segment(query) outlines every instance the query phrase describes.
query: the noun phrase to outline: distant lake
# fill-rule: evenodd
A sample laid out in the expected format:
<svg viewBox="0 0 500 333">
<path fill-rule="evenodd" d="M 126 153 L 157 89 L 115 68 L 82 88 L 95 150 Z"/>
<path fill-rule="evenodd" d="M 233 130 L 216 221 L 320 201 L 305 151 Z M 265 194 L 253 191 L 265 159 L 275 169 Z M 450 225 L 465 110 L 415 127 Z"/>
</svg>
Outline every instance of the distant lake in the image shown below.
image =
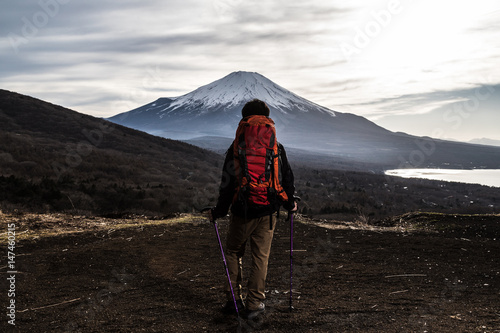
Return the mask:
<svg viewBox="0 0 500 333">
<path fill-rule="evenodd" d="M 481 169 L 467 170 L 445 169 L 397 169 L 393 170 L 386 170 L 385 175 L 396 176 L 406 178 L 420 178 L 425 179 L 458 182 L 474 184 L 478 184 L 497 187 L 500 187 L 500 169 Z"/>
</svg>

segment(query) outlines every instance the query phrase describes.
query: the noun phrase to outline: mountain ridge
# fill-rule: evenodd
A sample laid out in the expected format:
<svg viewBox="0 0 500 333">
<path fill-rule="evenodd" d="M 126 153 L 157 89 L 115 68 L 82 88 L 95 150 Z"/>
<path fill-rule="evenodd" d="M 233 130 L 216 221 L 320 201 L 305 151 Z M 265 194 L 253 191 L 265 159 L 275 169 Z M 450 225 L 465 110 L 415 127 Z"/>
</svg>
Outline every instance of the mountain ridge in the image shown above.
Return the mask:
<svg viewBox="0 0 500 333">
<path fill-rule="evenodd" d="M 467 141 L 472 144 L 476 144 L 492 146 L 500 146 L 500 140 L 498 140 L 487 138 L 478 138 L 474 139 Z"/>
</svg>

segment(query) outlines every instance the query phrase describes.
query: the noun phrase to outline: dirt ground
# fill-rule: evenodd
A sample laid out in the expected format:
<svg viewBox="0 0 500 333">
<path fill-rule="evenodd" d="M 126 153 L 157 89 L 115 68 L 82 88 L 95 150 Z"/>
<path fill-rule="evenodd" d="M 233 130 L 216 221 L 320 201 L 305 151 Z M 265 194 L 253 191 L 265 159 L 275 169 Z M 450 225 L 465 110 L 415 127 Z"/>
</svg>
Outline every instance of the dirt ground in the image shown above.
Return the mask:
<svg viewBox="0 0 500 333">
<path fill-rule="evenodd" d="M 266 315 L 250 322 L 220 313 L 223 301 L 222 286 L 226 278 L 213 225 L 200 216 L 184 215 L 168 220 L 149 220 L 138 217 L 127 220 L 118 220 L 59 215 L 0 214 L 1 225 L 0 240 L 3 255 L 0 274 L 8 277 L 7 254 L 7 224 L 16 224 L 15 268 L 15 326 L 9 325 L 6 314 L 1 315 L 0 332 L 297 332 L 500 332 L 500 216 L 461 216 L 430 214 L 410 214 L 390 219 L 376 225 L 329 221 L 312 221 L 297 216 L 294 223 L 293 298 L 294 311 L 289 313 L 290 235 L 289 223 L 282 220 L 276 230 L 270 262 L 267 287 Z M 2 311 L 13 297 L 8 298 L 9 280 L 2 278 L 0 285 Z M 225 238 L 228 220 L 219 220 L 220 235 Z M 245 267 L 247 273 L 250 259 L 246 256 Z"/>
</svg>

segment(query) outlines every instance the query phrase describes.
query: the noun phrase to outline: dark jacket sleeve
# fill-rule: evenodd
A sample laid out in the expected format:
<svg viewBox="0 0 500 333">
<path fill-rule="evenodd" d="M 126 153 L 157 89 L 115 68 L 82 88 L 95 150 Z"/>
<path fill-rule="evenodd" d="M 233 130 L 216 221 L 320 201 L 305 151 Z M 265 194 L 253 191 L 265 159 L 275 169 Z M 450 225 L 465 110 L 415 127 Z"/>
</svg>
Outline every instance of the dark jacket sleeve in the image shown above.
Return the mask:
<svg viewBox="0 0 500 333">
<path fill-rule="evenodd" d="M 212 212 L 214 218 L 218 218 L 226 216 L 232 203 L 235 192 L 236 186 L 236 179 L 234 169 L 234 163 L 233 146 L 232 144 L 226 153 L 225 161 L 224 162 L 219 190 L 219 194 L 218 201 L 216 206 Z"/>
<path fill-rule="evenodd" d="M 281 151 L 281 160 L 282 166 L 281 164 L 282 180 L 282 186 L 286 193 L 289 201 L 283 203 L 283 207 L 288 210 L 294 209 L 294 203 L 295 203 L 294 199 L 295 190 L 294 179 L 294 175 L 289 163 L 284 147 L 279 143 L 279 148 Z"/>
</svg>

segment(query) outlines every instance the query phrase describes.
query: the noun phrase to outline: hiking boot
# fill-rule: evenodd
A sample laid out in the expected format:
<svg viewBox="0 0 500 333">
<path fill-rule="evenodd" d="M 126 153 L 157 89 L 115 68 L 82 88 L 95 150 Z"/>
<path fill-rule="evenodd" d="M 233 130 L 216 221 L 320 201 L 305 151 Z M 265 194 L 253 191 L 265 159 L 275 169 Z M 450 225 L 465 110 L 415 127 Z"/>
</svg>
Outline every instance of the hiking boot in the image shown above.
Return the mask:
<svg viewBox="0 0 500 333">
<path fill-rule="evenodd" d="M 258 309 L 252 310 L 246 309 L 244 315 L 248 320 L 252 320 L 259 316 L 260 315 L 265 313 L 265 305 L 264 303 L 260 303 L 257 308 Z"/>
<path fill-rule="evenodd" d="M 233 299 L 229 301 L 228 300 L 222 309 L 222 312 L 225 314 L 236 314 L 236 312 Z M 245 306 L 243 302 L 243 300 L 239 299 L 235 301 L 237 302 L 236 303 L 238 308 L 238 313 L 240 313 L 240 314 L 245 310 Z"/>
</svg>

